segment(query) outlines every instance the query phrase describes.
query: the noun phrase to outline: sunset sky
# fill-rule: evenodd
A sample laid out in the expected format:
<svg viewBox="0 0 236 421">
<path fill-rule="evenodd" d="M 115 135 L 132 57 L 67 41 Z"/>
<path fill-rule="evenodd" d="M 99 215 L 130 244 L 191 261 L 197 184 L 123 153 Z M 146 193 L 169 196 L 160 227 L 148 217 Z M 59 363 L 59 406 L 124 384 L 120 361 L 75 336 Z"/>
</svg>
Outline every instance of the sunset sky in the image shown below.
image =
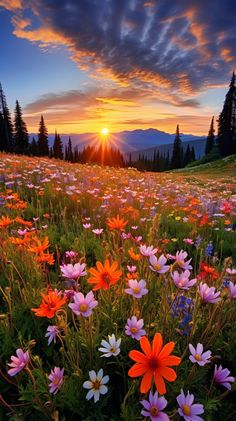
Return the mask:
<svg viewBox="0 0 236 421">
<path fill-rule="evenodd" d="M 0 0 L 0 79 L 12 112 L 16 98 L 20 102 L 30 132 L 37 131 L 40 114 L 44 115 L 50 133 L 56 128 L 61 133 L 98 132 L 105 126 L 113 131 L 154 128 L 173 133 L 178 122 L 183 133 L 207 134 L 212 114 L 217 118 L 222 106 L 236 58 L 236 2 L 232 0 L 194 0 L 31 0 Z"/>
</svg>

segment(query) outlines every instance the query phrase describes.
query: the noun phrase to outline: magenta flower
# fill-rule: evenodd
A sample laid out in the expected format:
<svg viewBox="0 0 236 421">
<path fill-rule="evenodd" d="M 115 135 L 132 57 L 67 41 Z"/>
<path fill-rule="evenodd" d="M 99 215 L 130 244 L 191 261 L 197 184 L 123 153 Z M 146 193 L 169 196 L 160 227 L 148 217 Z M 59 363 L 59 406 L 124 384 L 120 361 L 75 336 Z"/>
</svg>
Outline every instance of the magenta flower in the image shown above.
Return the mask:
<svg viewBox="0 0 236 421">
<path fill-rule="evenodd" d="M 129 272 L 132 272 L 130 273 L 136 272 L 137 268 L 135 265 L 130 266 L 128 265 L 127 264 L 127 268 Z"/>
<path fill-rule="evenodd" d="M 12 368 L 8 370 L 8 374 L 11 376 L 14 376 L 24 369 L 28 363 L 30 359 L 29 352 L 27 351 L 24 353 L 22 349 L 17 349 L 16 351 L 16 355 L 18 356 L 11 356 L 11 363 L 8 363 L 9 367 L 11 367 Z"/>
<path fill-rule="evenodd" d="M 158 258 L 154 255 L 150 256 L 149 263 L 150 261 L 150 265 L 149 268 L 154 272 L 158 272 L 156 273 L 162 274 L 168 271 L 169 270 L 169 266 L 164 264 L 168 261 L 167 260 L 163 254 L 157 259 Z"/>
<path fill-rule="evenodd" d="M 56 339 L 60 331 L 59 330 L 57 326 L 53 325 L 54 326 L 48 326 L 47 331 L 47 333 L 45 335 L 46 338 L 48 338 L 48 345 L 50 345 L 53 340 L 54 344 L 56 343 Z"/>
<path fill-rule="evenodd" d="M 149 400 L 143 400 L 139 402 L 143 405 L 144 410 L 142 408 L 141 414 L 145 417 L 150 417 L 151 421 L 169 421 L 169 418 L 167 414 L 166 414 L 162 411 L 167 405 L 167 400 L 163 397 L 158 397 L 158 392 L 156 391 L 153 395 L 151 391 L 149 393 Z"/>
<path fill-rule="evenodd" d="M 142 336 L 146 335 L 146 331 L 143 329 L 144 323 L 143 319 L 139 319 L 138 321 L 136 316 L 132 316 L 131 319 L 127 319 L 127 323 L 125 327 L 125 331 L 126 335 L 131 336 L 133 339 L 140 340 Z"/>
<path fill-rule="evenodd" d="M 192 268 L 193 267 L 189 264 L 192 259 L 189 259 L 189 260 L 185 262 L 186 257 L 187 259 L 188 253 L 182 250 L 181 251 L 177 251 L 175 257 L 175 263 L 182 269 L 187 270 L 191 270 Z"/>
<path fill-rule="evenodd" d="M 59 390 L 61 387 L 63 383 L 64 368 L 60 369 L 59 367 L 54 367 L 53 371 L 52 369 L 50 375 L 48 376 L 50 381 L 49 388 L 49 392 L 53 394 L 56 394 Z"/>
<path fill-rule="evenodd" d="M 67 251 L 65 252 L 65 256 L 68 258 L 74 258 L 78 256 L 78 253 L 74 251 L 70 250 L 72 251 Z"/>
<path fill-rule="evenodd" d="M 90 223 L 87 223 L 83 224 L 83 226 L 85 229 L 89 229 L 91 226 L 91 224 Z"/>
<path fill-rule="evenodd" d="M 92 310 L 98 305 L 98 301 L 95 300 L 94 295 L 92 291 L 91 291 L 85 296 L 80 292 L 74 294 L 73 298 L 74 302 L 68 305 L 77 316 L 81 316 L 88 317 L 92 314 Z"/>
<path fill-rule="evenodd" d="M 231 281 L 230 280 L 228 287 L 231 299 L 235 300 L 236 298 L 236 284 L 235 284 Z"/>
<path fill-rule="evenodd" d="M 190 272 L 189 270 L 185 270 L 184 272 L 180 273 L 178 271 L 174 271 L 171 275 L 172 278 L 176 287 L 181 288 L 179 289 L 187 290 L 196 283 L 197 279 L 194 278 L 194 279 L 189 280 Z"/>
<path fill-rule="evenodd" d="M 221 297 L 219 297 L 220 293 L 221 292 L 214 292 L 216 291 L 215 287 L 207 287 L 209 286 L 205 283 L 202 283 L 201 281 L 199 288 L 199 292 L 203 302 L 206 303 L 215 303 L 220 301 L 221 299 Z"/>
<path fill-rule="evenodd" d="M 196 363 L 201 366 L 203 366 L 208 363 L 210 362 L 211 355 L 211 351 L 207 351 L 203 353 L 203 345 L 200 343 L 198 343 L 196 349 L 194 348 L 192 344 L 189 344 L 189 349 L 192 355 L 191 354 L 189 358 L 192 363 Z"/>
<path fill-rule="evenodd" d="M 64 277 L 70 279 L 76 279 L 82 276 L 86 276 L 87 274 L 86 269 L 85 271 L 86 264 L 84 263 L 82 264 L 78 263 L 74 264 L 76 265 L 71 264 L 67 264 L 67 265 L 64 264 L 60 266 L 63 278 Z"/>
<path fill-rule="evenodd" d="M 185 238 L 184 240 L 183 238 L 183 242 L 187 243 L 185 244 L 190 244 L 190 245 L 194 244 L 194 241 L 193 240 L 189 238 Z"/>
<path fill-rule="evenodd" d="M 139 249 L 141 254 L 144 256 L 146 256 L 151 257 L 149 256 L 155 255 L 155 254 L 158 250 L 158 249 L 153 247 L 153 246 L 140 245 Z"/>
<path fill-rule="evenodd" d="M 179 415 L 185 419 L 187 421 L 204 421 L 203 418 L 202 418 L 197 415 L 204 413 L 204 408 L 202 404 L 193 404 L 194 400 L 194 395 L 189 393 L 189 391 L 188 390 L 186 397 L 185 395 L 182 389 L 181 388 L 181 392 L 179 396 L 178 394 L 177 401 L 179 405 L 178 411 Z"/>
<path fill-rule="evenodd" d="M 126 289 L 125 290 L 126 293 L 131 295 L 136 298 L 140 298 L 148 293 L 148 289 L 146 289 L 146 281 L 144 280 L 137 281 L 137 280 L 132 279 L 128 281 L 128 283 L 130 288 Z"/>
<path fill-rule="evenodd" d="M 223 386 L 229 390 L 231 390 L 231 384 L 229 383 L 233 383 L 235 380 L 235 378 L 231 376 L 230 375 L 230 371 L 226 368 L 223 369 L 221 365 L 218 368 L 215 364 L 214 374 L 213 377 L 215 382 Z"/>
</svg>

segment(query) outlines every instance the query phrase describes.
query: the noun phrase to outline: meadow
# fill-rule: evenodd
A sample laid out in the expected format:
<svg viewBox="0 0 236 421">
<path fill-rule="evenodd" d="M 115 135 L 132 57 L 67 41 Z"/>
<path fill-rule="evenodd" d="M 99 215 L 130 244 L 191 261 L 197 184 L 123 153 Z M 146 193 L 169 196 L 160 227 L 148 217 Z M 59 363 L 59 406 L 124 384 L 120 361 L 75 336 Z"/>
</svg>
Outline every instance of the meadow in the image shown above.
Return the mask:
<svg viewBox="0 0 236 421">
<path fill-rule="evenodd" d="M 1 154 L 0 159 L 0 384 L 0 420 L 20 421 L 41 420 L 126 421 L 148 420 L 157 421 L 180 420 L 193 421 L 236 420 L 235 398 L 236 392 L 234 377 L 236 373 L 236 313 L 235 309 L 236 289 L 236 183 L 231 171 L 211 173 L 209 167 L 201 173 L 143 173 L 131 168 L 123 169 L 66 163 L 61 161 Z"/>
</svg>

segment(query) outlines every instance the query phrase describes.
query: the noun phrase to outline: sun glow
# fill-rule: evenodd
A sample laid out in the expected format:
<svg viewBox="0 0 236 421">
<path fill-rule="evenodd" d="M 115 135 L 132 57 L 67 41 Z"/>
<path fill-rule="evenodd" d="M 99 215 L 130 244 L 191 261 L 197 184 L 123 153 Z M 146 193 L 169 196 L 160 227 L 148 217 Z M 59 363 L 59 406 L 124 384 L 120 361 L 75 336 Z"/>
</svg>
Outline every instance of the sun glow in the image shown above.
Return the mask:
<svg viewBox="0 0 236 421">
<path fill-rule="evenodd" d="M 108 128 L 104 127 L 103 129 L 102 127 L 101 134 L 102 136 L 106 136 L 110 133 L 109 132 Z"/>
</svg>

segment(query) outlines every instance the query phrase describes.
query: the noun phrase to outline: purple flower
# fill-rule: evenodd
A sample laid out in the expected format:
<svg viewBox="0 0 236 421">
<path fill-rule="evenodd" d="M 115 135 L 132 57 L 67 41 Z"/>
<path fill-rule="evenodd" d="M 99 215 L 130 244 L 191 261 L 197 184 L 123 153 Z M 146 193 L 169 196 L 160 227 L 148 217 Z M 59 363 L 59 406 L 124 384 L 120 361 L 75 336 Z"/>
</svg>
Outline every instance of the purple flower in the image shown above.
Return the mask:
<svg viewBox="0 0 236 421">
<path fill-rule="evenodd" d="M 188 390 L 186 397 L 185 395 L 182 389 L 181 388 L 181 392 L 179 396 L 178 394 L 177 401 L 179 405 L 178 411 L 179 415 L 183 417 L 186 421 L 204 421 L 203 418 L 202 418 L 197 415 L 204 413 L 204 408 L 202 404 L 193 404 L 194 400 L 194 395 L 189 393 L 189 391 Z"/>
<path fill-rule="evenodd" d="M 191 270 L 192 268 L 193 267 L 189 264 L 192 259 L 189 259 L 189 260 L 185 262 L 186 257 L 188 256 L 188 253 L 182 250 L 181 251 L 177 251 L 175 257 L 175 264 L 176 264 L 182 269 L 187 270 Z"/>
<path fill-rule="evenodd" d="M 206 303 L 215 303 L 220 301 L 221 299 L 221 297 L 219 297 L 220 293 L 221 292 L 215 292 L 215 287 L 207 287 L 209 286 L 205 283 L 202 283 L 201 281 L 199 288 L 199 292 L 203 302 Z"/>
<path fill-rule="evenodd" d="M 149 261 L 151 266 L 149 266 L 152 271 L 157 273 L 162 274 L 168 271 L 169 270 L 169 266 L 164 264 L 168 261 L 167 260 L 164 255 L 162 255 L 157 259 L 158 258 L 154 255 L 151 255 Z"/>
<path fill-rule="evenodd" d="M 126 335 L 131 336 L 133 339 L 140 340 L 142 336 L 146 335 L 146 331 L 143 329 L 144 323 L 143 319 L 139 319 L 138 321 L 136 316 L 132 316 L 131 319 L 127 319 L 127 323 L 125 327 L 125 331 Z"/>
<path fill-rule="evenodd" d="M 228 286 L 231 299 L 236 299 L 236 285 L 231 281 L 230 281 Z"/>
<path fill-rule="evenodd" d="M 125 290 L 126 293 L 131 295 L 136 298 L 140 298 L 148 293 L 148 290 L 144 287 L 146 287 L 146 281 L 144 280 L 137 281 L 137 280 L 132 279 L 128 281 L 128 283 L 130 288 L 126 289 Z"/>
<path fill-rule="evenodd" d="M 7 364 L 12 368 L 8 370 L 8 374 L 11 376 L 14 376 L 24 369 L 25 367 L 28 363 L 30 359 L 29 352 L 27 351 L 24 353 L 22 349 L 17 349 L 16 352 L 17 357 L 15 356 L 11 356 L 11 363 Z"/>
<path fill-rule="evenodd" d="M 189 358 L 192 363 L 196 363 L 201 366 L 203 366 L 208 363 L 210 362 L 211 355 L 211 351 L 207 351 L 203 353 L 203 345 L 200 343 L 198 343 L 196 349 L 194 348 L 192 344 L 189 344 L 189 349 L 192 355 L 191 354 Z"/>
<path fill-rule="evenodd" d="M 80 292 L 74 294 L 73 298 L 74 302 L 68 305 L 77 316 L 81 315 L 85 317 L 89 317 L 92 313 L 93 308 L 94 308 L 98 305 L 98 301 L 94 300 L 94 295 L 92 291 L 91 291 L 85 296 Z"/>
<path fill-rule="evenodd" d="M 145 400 L 139 402 L 143 405 L 144 409 L 142 409 L 141 414 L 145 417 L 149 417 L 153 421 L 169 421 L 169 419 L 168 415 L 161 411 L 167 406 L 167 400 L 163 397 L 158 397 L 158 392 L 156 391 L 153 395 L 151 391 L 149 393 L 149 401 Z"/>
<path fill-rule="evenodd" d="M 171 276 L 176 286 L 181 289 L 186 290 L 187 290 L 196 283 L 197 279 L 195 279 L 189 280 L 190 272 L 189 270 L 185 270 L 184 272 L 180 273 L 178 271 L 174 271 L 174 272 Z"/>
<path fill-rule="evenodd" d="M 56 394 L 59 390 L 61 387 L 63 383 L 64 368 L 60 369 L 59 367 L 54 367 L 49 376 L 49 380 L 51 381 L 49 385 L 49 392 L 53 394 Z"/>
<path fill-rule="evenodd" d="M 74 258 L 78 256 L 78 253 L 74 251 L 66 251 L 65 254 L 66 257 L 70 258 Z"/>
<path fill-rule="evenodd" d="M 141 254 L 144 256 L 148 256 L 149 257 L 153 255 L 155 255 L 155 254 L 158 250 L 157 248 L 153 248 L 153 246 L 140 245 L 139 249 Z"/>
<path fill-rule="evenodd" d="M 76 265 L 70 264 L 64 265 L 64 264 L 60 266 L 62 274 L 62 276 L 67 278 L 70 279 L 76 279 L 82 276 L 86 276 L 87 274 L 86 269 L 85 271 L 86 264 L 84 263 L 82 264 L 78 263 L 74 264 Z"/>
<path fill-rule="evenodd" d="M 58 327 L 53 325 L 54 326 L 48 326 L 47 331 L 47 333 L 45 335 L 46 338 L 48 338 L 48 345 L 50 345 L 53 340 L 54 344 L 56 343 L 56 339 L 60 331 L 59 331 Z"/>
<path fill-rule="evenodd" d="M 226 368 L 223 369 L 221 365 L 218 368 L 215 364 L 214 374 L 213 377 L 215 382 L 223 386 L 229 390 L 231 390 L 231 384 L 229 383 L 233 383 L 235 380 L 235 378 L 231 376 L 230 375 L 230 371 Z"/>
</svg>

